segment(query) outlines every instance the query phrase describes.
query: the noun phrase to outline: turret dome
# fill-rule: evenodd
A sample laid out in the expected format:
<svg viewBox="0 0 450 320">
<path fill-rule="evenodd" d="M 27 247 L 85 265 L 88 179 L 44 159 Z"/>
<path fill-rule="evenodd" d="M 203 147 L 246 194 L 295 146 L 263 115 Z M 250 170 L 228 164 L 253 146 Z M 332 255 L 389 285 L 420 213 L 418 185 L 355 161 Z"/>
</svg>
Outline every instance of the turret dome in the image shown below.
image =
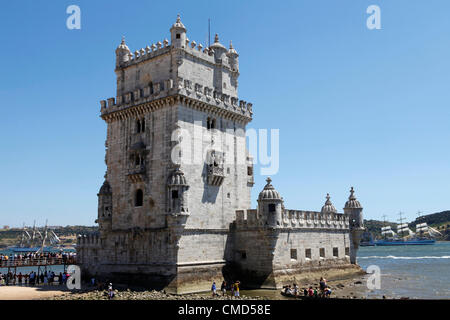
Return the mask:
<svg viewBox="0 0 450 320">
<path fill-rule="evenodd" d="M 186 29 L 184 25 L 181 21 L 180 15 L 178 13 L 177 17 L 176 22 L 172 25 L 171 30 L 174 29 L 182 29 L 185 33 L 186 31 Z"/>
<path fill-rule="evenodd" d="M 266 179 L 267 183 L 264 188 L 260 193 L 258 199 L 259 200 L 282 200 L 282 198 L 277 190 L 271 185 L 271 181 L 272 181 L 270 177 L 269 177 Z"/>
<path fill-rule="evenodd" d="M 216 50 L 217 49 L 221 49 L 226 51 L 226 47 L 222 45 L 219 41 L 219 37 L 218 34 L 215 34 L 215 39 L 214 44 L 211 45 L 211 49 L 212 48 Z"/>
<path fill-rule="evenodd" d="M 131 52 L 125 42 L 125 37 L 122 37 L 122 40 L 119 46 L 117 47 L 116 52 L 123 51 Z"/>
<path fill-rule="evenodd" d="M 230 41 L 230 44 L 228 52 L 229 55 L 236 55 L 236 56 L 238 55 L 236 50 L 234 48 L 232 44 L 232 41 Z"/>
<path fill-rule="evenodd" d="M 110 195 L 112 194 L 112 190 L 110 185 L 108 181 L 106 180 L 105 180 L 99 191 L 99 195 Z"/>
<path fill-rule="evenodd" d="M 183 172 L 180 170 L 179 166 L 177 166 L 170 176 L 168 180 L 168 185 L 171 186 L 188 186 L 186 179 Z"/>
<path fill-rule="evenodd" d="M 347 209 L 351 209 L 362 208 L 361 204 L 360 203 L 356 198 L 354 195 L 354 189 L 355 188 L 351 187 L 349 199 L 345 204 L 345 208 Z"/>
<path fill-rule="evenodd" d="M 337 213 L 337 211 L 336 209 L 330 200 L 330 197 L 328 193 L 327 192 L 326 201 L 324 205 L 321 210 L 321 213 Z"/>
</svg>

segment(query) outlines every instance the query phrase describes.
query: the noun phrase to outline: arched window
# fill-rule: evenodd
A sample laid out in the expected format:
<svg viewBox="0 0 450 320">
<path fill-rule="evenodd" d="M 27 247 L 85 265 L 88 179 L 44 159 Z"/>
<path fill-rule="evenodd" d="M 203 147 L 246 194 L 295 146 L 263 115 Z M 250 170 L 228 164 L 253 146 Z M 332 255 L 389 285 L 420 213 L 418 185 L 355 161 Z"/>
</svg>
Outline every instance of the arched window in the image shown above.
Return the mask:
<svg viewBox="0 0 450 320">
<path fill-rule="evenodd" d="M 135 194 L 135 207 L 139 207 L 143 205 L 143 191 L 140 189 L 138 189 Z"/>
<path fill-rule="evenodd" d="M 141 122 L 141 131 L 144 132 L 145 132 L 145 119 L 142 119 Z"/>
</svg>

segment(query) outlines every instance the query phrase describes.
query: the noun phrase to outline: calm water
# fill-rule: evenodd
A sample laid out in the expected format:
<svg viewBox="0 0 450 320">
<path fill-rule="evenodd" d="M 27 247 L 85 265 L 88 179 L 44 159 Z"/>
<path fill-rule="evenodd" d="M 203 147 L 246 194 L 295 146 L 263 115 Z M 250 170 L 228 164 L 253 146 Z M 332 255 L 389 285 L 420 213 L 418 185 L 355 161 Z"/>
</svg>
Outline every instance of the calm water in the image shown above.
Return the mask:
<svg viewBox="0 0 450 320">
<path fill-rule="evenodd" d="M 368 297 L 385 295 L 389 297 L 406 297 L 426 299 L 450 299 L 450 242 L 438 242 L 434 245 L 414 246 L 370 247 L 361 247 L 358 253 L 358 263 L 365 271 L 369 265 L 376 265 L 380 267 L 381 273 L 381 289 L 368 292 Z"/>
</svg>

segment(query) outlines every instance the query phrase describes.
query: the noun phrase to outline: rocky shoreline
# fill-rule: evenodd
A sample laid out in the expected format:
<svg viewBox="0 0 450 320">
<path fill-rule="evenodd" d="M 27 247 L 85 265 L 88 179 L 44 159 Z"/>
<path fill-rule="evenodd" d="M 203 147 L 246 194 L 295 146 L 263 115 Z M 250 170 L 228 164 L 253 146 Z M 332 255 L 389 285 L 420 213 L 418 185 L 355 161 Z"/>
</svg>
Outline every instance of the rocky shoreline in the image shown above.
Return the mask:
<svg viewBox="0 0 450 320">
<path fill-rule="evenodd" d="M 165 293 L 164 291 L 131 289 L 115 289 L 115 295 L 114 300 L 236 300 L 229 291 L 225 296 L 220 295 L 213 297 L 210 292 L 188 294 L 180 295 Z M 357 278 L 334 280 L 328 281 L 328 284 L 332 290 L 332 294 L 331 299 L 367 299 L 366 275 Z M 94 288 L 88 288 L 84 290 L 76 292 L 68 292 L 58 296 L 47 298 L 53 300 L 108 300 L 108 295 L 106 290 L 97 290 Z M 241 295 L 240 300 L 295 300 L 295 298 L 285 297 L 281 295 L 279 290 L 241 290 Z M 304 284 L 299 286 L 301 291 L 311 285 L 314 288 L 319 286 L 318 282 L 311 282 L 308 286 Z M 374 299 L 383 297 L 370 297 Z"/>
</svg>

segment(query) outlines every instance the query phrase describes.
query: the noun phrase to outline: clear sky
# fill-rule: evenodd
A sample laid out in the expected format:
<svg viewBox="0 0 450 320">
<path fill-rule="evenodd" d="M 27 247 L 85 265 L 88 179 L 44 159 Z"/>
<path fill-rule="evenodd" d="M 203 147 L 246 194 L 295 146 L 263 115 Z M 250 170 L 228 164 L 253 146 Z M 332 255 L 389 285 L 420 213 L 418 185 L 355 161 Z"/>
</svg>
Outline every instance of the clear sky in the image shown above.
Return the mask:
<svg viewBox="0 0 450 320">
<path fill-rule="evenodd" d="M 93 225 L 97 215 L 97 192 L 103 181 L 106 126 L 99 116 L 99 101 L 115 95 L 115 50 L 123 34 L 132 51 L 170 37 L 169 29 L 179 12 L 190 39 L 206 44 L 207 22 L 210 17 L 212 34 L 218 33 L 223 44 L 233 43 L 240 56 L 239 94 L 242 99 L 253 103 L 254 118 L 249 128 L 280 128 L 280 171 L 272 177 L 273 184 L 285 199 L 285 206 L 291 209 L 320 210 L 328 191 L 340 212 L 353 185 L 364 208 L 365 218 L 381 219 L 383 213 L 393 222 L 401 210 L 411 221 L 418 210 L 429 213 L 450 209 L 450 34 L 450 1 L 369 0 L 248 1 L 39 1 L 4 1 L 0 14 L 1 63 L 0 92 L 0 175 L 0 225 L 21 226 L 23 222 L 56 225 Z M 373 3 L 381 7 L 381 30 L 370 30 L 366 27 L 367 7 Z M 81 7 L 81 30 L 68 30 L 66 8 L 72 3 Z M 252 205 L 265 182 L 256 165 Z"/>
</svg>

